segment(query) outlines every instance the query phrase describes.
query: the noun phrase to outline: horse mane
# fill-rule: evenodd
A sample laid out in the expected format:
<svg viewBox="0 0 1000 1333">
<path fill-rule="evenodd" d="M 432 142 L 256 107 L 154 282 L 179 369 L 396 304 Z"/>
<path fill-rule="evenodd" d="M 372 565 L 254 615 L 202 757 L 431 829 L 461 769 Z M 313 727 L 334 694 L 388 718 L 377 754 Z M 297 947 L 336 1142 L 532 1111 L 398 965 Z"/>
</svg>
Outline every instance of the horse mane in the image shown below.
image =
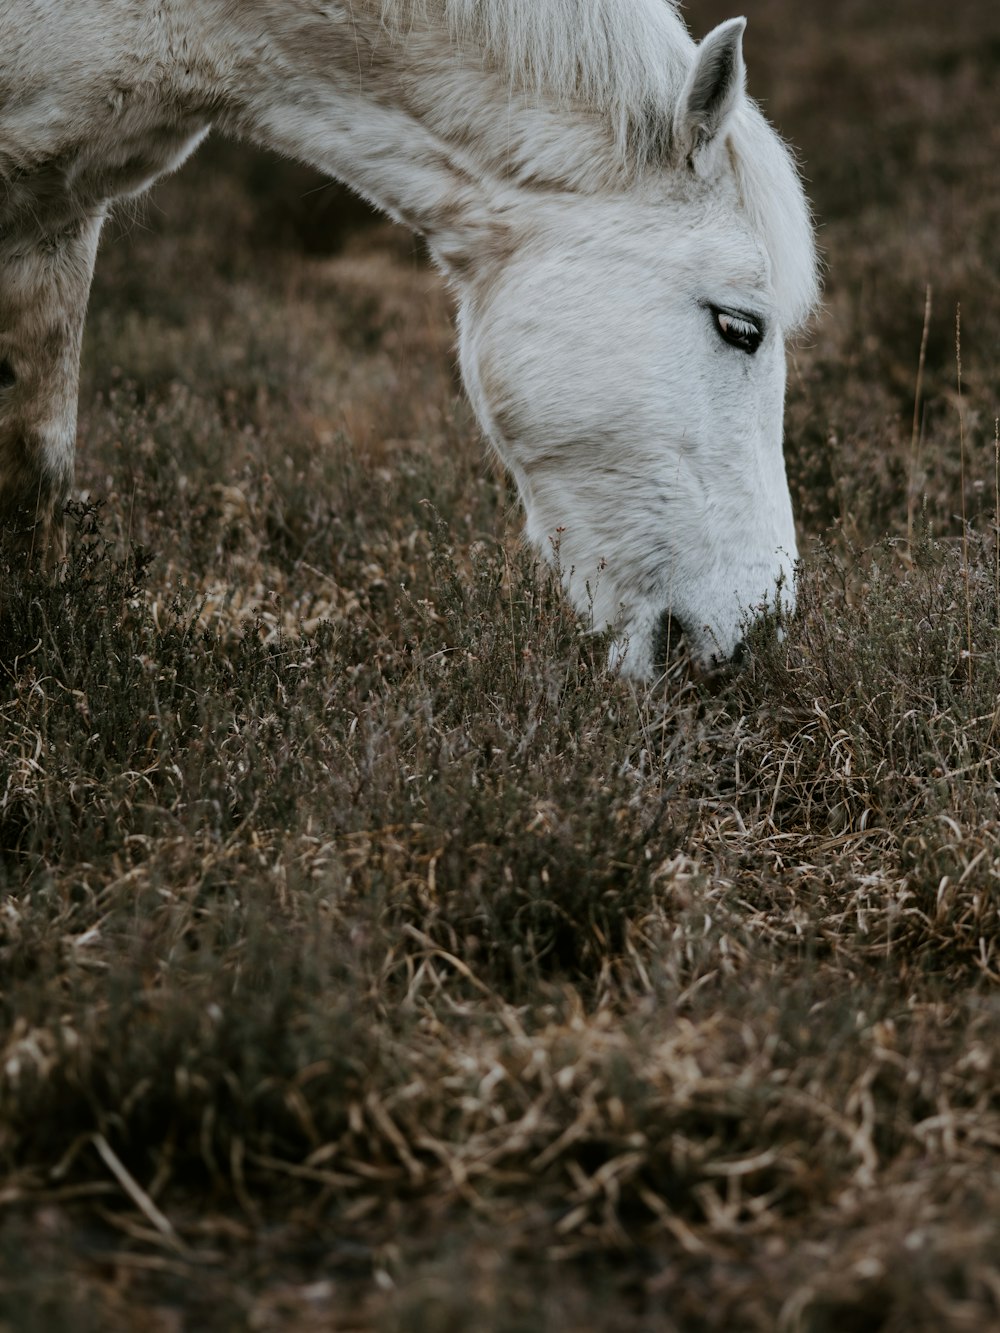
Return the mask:
<svg viewBox="0 0 1000 1333">
<path fill-rule="evenodd" d="M 589 106 L 603 118 L 609 129 L 618 168 L 633 178 L 668 165 L 677 103 L 694 55 L 695 44 L 678 12 L 678 0 L 374 0 L 387 27 L 398 28 L 423 17 L 443 22 L 459 46 L 480 50 L 512 88 L 531 95 Z M 746 98 L 729 131 L 730 157 L 745 213 L 771 257 L 777 294 L 791 327 L 805 321 L 818 299 L 817 263 L 811 216 L 793 156 L 752 100 Z"/>
<path fill-rule="evenodd" d="M 518 90 L 563 101 L 583 102 L 601 113 L 608 122 L 622 159 L 638 165 L 660 151 L 669 137 L 674 108 L 695 46 L 678 14 L 674 0 L 381 0 L 382 19 L 392 26 L 421 15 L 442 18 L 457 43 L 480 47 L 491 63 Z"/>
</svg>

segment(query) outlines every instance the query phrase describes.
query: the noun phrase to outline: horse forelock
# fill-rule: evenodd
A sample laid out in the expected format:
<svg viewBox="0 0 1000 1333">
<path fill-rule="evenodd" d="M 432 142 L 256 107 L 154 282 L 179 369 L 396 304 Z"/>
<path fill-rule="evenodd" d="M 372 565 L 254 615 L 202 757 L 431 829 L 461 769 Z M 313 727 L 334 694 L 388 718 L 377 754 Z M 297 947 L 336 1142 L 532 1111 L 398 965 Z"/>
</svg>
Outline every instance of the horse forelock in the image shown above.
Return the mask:
<svg viewBox="0 0 1000 1333">
<path fill-rule="evenodd" d="M 802 325 L 813 311 L 819 298 L 819 269 L 811 211 L 793 154 L 753 102 L 747 99 L 730 131 L 730 159 L 744 215 L 769 258 L 772 284 L 781 317 L 788 330 Z"/>
</svg>

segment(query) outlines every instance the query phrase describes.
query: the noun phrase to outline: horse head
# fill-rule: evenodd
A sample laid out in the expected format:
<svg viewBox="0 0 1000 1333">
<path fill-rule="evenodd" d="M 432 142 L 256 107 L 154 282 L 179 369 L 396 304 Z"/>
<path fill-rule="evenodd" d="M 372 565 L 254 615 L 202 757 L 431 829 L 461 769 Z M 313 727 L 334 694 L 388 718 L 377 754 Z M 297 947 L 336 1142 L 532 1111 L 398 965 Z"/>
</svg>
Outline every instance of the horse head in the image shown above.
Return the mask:
<svg viewBox="0 0 1000 1333">
<path fill-rule="evenodd" d="M 592 192 L 513 189 L 490 203 L 488 233 L 471 215 L 464 248 L 453 224 L 441 251 L 459 292 L 460 360 L 466 384 L 485 432 L 519 486 L 529 539 L 558 566 L 576 610 L 616 632 L 611 660 L 627 674 L 645 678 L 661 669 L 668 645 L 683 637 L 696 664 L 704 670 L 739 656 L 747 623 L 763 610 L 794 606 L 795 529 L 782 451 L 786 337 L 807 315 L 815 296 L 815 270 L 808 210 L 790 156 L 744 92 L 743 19 L 717 27 L 695 51 L 657 158 L 617 187 Z"/>
</svg>

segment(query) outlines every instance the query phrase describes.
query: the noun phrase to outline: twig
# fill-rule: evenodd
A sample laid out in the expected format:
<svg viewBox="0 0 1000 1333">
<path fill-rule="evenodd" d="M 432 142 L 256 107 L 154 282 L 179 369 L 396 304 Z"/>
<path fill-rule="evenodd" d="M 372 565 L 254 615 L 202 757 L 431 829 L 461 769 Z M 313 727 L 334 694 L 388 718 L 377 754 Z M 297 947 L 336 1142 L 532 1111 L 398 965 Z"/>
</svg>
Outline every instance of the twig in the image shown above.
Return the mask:
<svg viewBox="0 0 1000 1333">
<path fill-rule="evenodd" d="M 961 307 L 959 302 L 956 307 L 956 352 L 958 405 L 960 436 L 960 478 L 963 564 L 967 640 L 967 675 L 970 688 L 973 681 L 973 654 L 968 527 L 966 510 L 965 451 L 964 413 L 962 391 L 961 335 Z"/>
<path fill-rule="evenodd" d="M 187 1248 L 177 1234 L 169 1220 L 158 1208 L 126 1168 L 102 1134 L 94 1133 L 91 1137 L 94 1145 L 102 1159 L 123 1189 L 155 1229 L 180 1253 L 186 1253 Z"/>
<path fill-rule="evenodd" d="M 912 549 L 912 541 L 914 521 L 916 476 L 920 438 L 922 434 L 921 423 L 921 404 L 926 356 L 932 307 L 932 286 L 928 283 L 926 287 L 924 315 L 914 399 L 914 407 L 911 437 L 907 513 L 907 537 L 908 549 Z"/>
</svg>

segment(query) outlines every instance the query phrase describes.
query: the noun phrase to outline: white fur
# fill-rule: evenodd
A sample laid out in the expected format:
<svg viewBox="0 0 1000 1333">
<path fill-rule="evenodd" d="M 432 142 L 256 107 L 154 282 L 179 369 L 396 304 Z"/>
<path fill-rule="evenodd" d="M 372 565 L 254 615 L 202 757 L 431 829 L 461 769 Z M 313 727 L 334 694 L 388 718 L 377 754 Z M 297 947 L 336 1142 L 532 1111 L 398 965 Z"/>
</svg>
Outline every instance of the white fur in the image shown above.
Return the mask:
<svg viewBox="0 0 1000 1333">
<path fill-rule="evenodd" d="M 785 336 L 807 316 L 817 292 L 809 213 L 789 154 L 744 92 L 741 19 L 721 26 L 697 47 L 667 0 L 156 0 L 0 0 L 0 359 L 17 372 L 14 387 L 0 389 L 0 519 L 33 530 L 44 515 L 26 512 L 35 490 L 55 502 L 67 483 L 73 448 L 77 352 L 94 232 L 109 201 L 140 189 L 190 151 L 212 123 L 325 168 L 425 235 L 458 296 L 461 363 L 483 429 L 520 485 L 530 540 L 558 558 L 573 604 L 620 631 L 616 659 L 632 675 L 650 675 L 667 614 L 681 622 L 695 656 L 705 663 L 730 656 L 754 607 L 772 603 L 780 581 L 790 601 L 795 535 L 781 451 Z M 766 330 L 755 356 L 722 341 L 712 308 L 752 313 Z M 65 330 L 65 354 L 52 359 L 53 329 Z"/>
</svg>

